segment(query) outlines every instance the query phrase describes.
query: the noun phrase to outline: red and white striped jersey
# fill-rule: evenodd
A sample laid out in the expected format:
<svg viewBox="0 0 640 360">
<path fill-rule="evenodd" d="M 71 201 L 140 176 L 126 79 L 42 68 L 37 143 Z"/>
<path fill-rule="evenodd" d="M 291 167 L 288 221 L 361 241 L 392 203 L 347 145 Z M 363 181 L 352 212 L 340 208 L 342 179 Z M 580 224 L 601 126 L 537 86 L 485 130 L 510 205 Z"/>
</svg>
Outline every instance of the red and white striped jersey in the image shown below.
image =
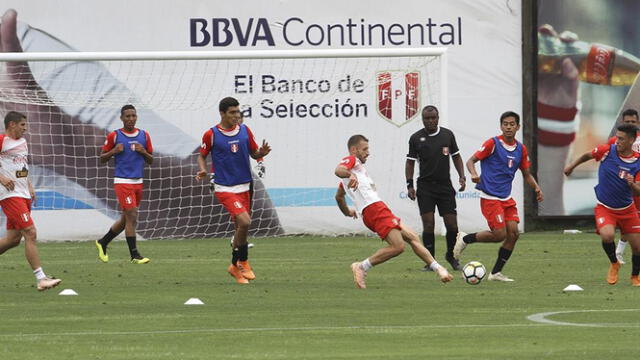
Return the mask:
<svg viewBox="0 0 640 360">
<path fill-rule="evenodd" d="M 12 197 L 18 197 L 30 199 L 31 197 L 29 190 L 28 176 L 28 148 L 26 139 L 23 137 L 19 139 L 14 139 L 4 134 L 0 134 L 0 174 L 14 181 L 14 189 L 10 191 L 0 184 L 0 200 Z"/>
<path fill-rule="evenodd" d="M 372 179 L 368 174 L 363 164 L 354 156 L 346 156 L 339 164 L 350 170 L 354 174 L 356 175 L 358 182 L 358 186 L 356 190 L 354 190 L 348 187 L 349 178 L 342 179 L 340 185 L 345 191 L 354 204 L 358 213 L 362 214 L 362 211 L 368 206 L 381 200 L 376 190 L 375 184 Z"/>
</svg>

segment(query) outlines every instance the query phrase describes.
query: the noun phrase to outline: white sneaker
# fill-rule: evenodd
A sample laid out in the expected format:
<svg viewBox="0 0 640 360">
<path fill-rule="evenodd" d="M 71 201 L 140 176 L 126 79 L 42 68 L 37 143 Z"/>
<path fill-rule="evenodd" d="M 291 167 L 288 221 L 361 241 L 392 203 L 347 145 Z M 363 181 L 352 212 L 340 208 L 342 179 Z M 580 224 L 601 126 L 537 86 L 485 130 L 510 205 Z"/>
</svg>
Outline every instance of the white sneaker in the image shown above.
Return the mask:
<svg viewBox="0 0 640 360">
<path fill-rule="evenodd" d="M 624 260 L 623 259 L 623 254 L 621 253 L 616 252 L 616 257 L 619 263 L 621 264 L 625 264 Z"/>
<path fill-rule="evenodd" d="M 455 259 L 459 259 L 462 252 L 466 247 L 468 245 L 463 241 L 463 237 L 467 235 L 466 233 L 462 232 L 458 232 L 456 238 L 456 242 L 453 251 L 453 256 Z"/>
<path fill-rule="evenodd" d="M 500 272 L 494 274 L 490 273 L 487 280 L 494 281 L 513 282 L 514 280 L 504 275 Z"/>
<path fill-rule="evenodd" d="M 52 279 L 47 277 L 38 281 L 37 285 L 37 289 L 38 291 L 42 291 L 53 288 L 60 284 L 62 280 L 60 279 Z"/>
</svg>

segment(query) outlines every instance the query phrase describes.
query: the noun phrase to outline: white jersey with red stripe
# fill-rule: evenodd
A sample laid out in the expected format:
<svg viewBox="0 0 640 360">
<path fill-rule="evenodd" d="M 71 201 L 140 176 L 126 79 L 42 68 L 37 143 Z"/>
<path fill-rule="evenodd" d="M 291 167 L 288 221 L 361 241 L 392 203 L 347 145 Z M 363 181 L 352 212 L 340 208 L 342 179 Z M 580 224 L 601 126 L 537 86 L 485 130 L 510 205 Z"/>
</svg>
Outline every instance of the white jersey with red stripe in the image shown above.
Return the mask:
<svg viewBox="0 0 640 360">
<path fill-rule="evenodd" d="M 362 214 L 362 211 L 368 206 L 381 200 L 376 190 L 375 184 L 372 179 L 368 174 L 363 164 L 354 156 L 346 156 L 339 164 L 350 170 L 352 174 L 356 175 L 358 181 L 358 185 L 356 191 L 348 187 L 349 182 L 349 178 L 343 178 L 340 184 L 354 204 L 358 213 Z"/>
<path fill-rule="evenodd" d="M 28 179 L 28 148 L 26 139 L 23 137 L 19 139 L 14 139 L 4 134 L 0 134 L 0 174 L 14 181 L 14 189 L 10 191 L 0 184 L 0 200 L 12 197 L 19 197 L 29 199 L 31 198 Z"/>
</svg>

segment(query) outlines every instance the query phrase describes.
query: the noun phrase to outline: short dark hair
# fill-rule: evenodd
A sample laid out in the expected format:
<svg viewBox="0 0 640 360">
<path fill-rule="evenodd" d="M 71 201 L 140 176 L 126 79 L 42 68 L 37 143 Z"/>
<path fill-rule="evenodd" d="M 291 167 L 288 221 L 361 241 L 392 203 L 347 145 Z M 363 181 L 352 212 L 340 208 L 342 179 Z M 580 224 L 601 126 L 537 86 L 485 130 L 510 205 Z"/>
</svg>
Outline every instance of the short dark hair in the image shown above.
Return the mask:
<svg viewBox="0 0 640 360">
<path fill-rule="evenodd" d="M 11 111 L 5 115 L 4 121 L 5 129 L 7 129 L 8 128 L 10 123 L 13 122 L 18 123 L 22 121 L 24 119 L 26 119 L 26 115 L 23 114 L 15 111 Z"/>
<path fill-rule="evenodd" d="M 510 117 L 514 117 L 517 125 L 520 125 L 520 117 L 516 112 L 512 111 L 507 111 L 500 115 L 500 124 L 502 124 L 502 122 L 505 118 Z"/>
<path fill-rule="evenodd" d="M 239 104 L 238 100 L 232 97 L 225 97 L 220 101 L 219 106 L 219 111 L 225 113 L 226 113 L 229 107 L 239 106 Z"/>
<path fill-rule="evenodd" d="M 623 119 L 626 116 L 634 116 L 637 118 L 639 118 L 638 112 L 634 109 L 630 108 L 625 110 L 624 111 L 622 114 Z"/>
<path fill-rule="evenodd" d="M 623 132 L 628 136 L 634 138 L 635 138 L 638 131 L 638 129 L 635 125 L 631 124 L 622 124 L 616 127 L 617 131 L 619 131 Z"/>
<path fill-rule="evenodd" d="M 137 109 L 133 106 L 135 105 L 128 104 L 121 107 L 121 116 L 123 116 L 125 111 L 128 110 L 135 110 Z"/>
<path fill-rule="evenodd" d="M 424 107 L 423 106 L 422 112 L 424 113 L 426 111 L 435 111 L 439 116 L 439 111 L 437 107 L 433 105 L 428 105 Z"/>
<path fill-rule="evenodd" d="M 364 141 L 368 142 L 369 141 L 365 136 L 358 134 L 357 134 L 350 137 L 347 144 L 349 150 L 352 146 L 356 146 L 360 141 Z"/>
</svg>

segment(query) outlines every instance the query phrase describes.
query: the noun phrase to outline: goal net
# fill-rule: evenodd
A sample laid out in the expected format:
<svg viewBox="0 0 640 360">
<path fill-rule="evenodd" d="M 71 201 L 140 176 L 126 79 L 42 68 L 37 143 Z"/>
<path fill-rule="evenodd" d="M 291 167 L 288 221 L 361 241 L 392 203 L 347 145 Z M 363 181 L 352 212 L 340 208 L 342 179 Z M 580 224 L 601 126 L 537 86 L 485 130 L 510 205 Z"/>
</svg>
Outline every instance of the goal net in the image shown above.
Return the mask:
<svg viewBox="0 0 640 360">
<path fill-rule="evenodd" d="M 218 102 L 230 95 L 239 100 L 245 123 L 251 128 L 259 145 L 264 138 L 274 149 L 265 159 L 266 174 L 263 179 L 254 175 L 253 219 L 250 236 L 264 236 L 292 233 L 337 234 L 362 232 L 366 229 L 360 223 L 345 219 L 335 206 L 334 194 L 338 180 L 332 173 L 339 160 L 348 154 L 345 141 L 353 134 L 360 133 L 370 138 L 372 157 L 370 169 L 383 199 L 395 203 L 404 187 L 404 163 L 409 135 L 421 127 L 420 112 L 423 106 L 431 104 L 440 107 L 441 123 L 446 118 L 444 49 L 400 49 L 207 52 L 51 53 L 32 52 L 0 54 L 0 116 L 14 109 L 27 115 L 30 158 L 30 176 L 39 196 L 34 215 L 41 239 L 94 238 L 103 234 L 120 212 L 113 188 L 113 160 L 106 164 L 100 164 L 99 157 L 107 133 L 122 127 L 120 107 L 132 103 L 138 111 L 137 127 L 149 132 L 154 147 L 154 163 L 145 169 L 144 188 L 137 229 L 143 238 L 231 237 L 234 226 L 227 213 L 210 192 L 208 182 L 195 181 L 196 159 L 204 132 L 219 122 Z"/>
</svg>

